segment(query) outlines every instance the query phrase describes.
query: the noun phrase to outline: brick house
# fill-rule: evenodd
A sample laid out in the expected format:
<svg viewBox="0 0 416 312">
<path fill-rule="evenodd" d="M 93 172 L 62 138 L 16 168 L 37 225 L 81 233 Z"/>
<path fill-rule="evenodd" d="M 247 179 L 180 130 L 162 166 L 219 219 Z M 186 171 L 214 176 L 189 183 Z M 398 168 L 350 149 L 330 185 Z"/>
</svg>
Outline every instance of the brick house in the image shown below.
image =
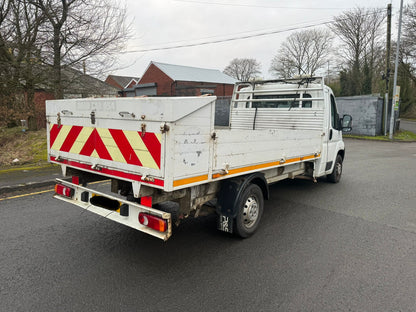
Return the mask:
<svg viewBox="0 0 416 312">
<path fill-rule="evenodd" d="M 151 62 L 137 85 L 130 88 L 125 89 L 120 93 L 124 96 L 138 96 L 142 95 L 153 96 L 197 96 L 205 94 L 220 96 L 232 96 L 234 85 L 236 80 L 218 70 L 192 67 L 168 64 L 155 62 Z"/>
</svg>

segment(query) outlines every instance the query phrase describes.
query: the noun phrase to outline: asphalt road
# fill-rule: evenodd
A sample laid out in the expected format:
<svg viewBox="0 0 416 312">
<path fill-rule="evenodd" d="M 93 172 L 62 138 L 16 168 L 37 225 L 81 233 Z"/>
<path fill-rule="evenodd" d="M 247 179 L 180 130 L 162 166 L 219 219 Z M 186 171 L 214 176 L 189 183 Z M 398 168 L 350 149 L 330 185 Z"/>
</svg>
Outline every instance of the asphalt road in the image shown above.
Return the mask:
<svg viewBox="0 0 416 312">
<path fill-rule="evenodd" d="M 0 311 L 320 311 L 416 311 L 416 144 L 376 142 L 348 140 L 343 176 L 339 184 L 298 180 L 281 182 L 271 187 L 272 198 L 267 202 L 260 229 L 252 238 L 241 240 L 215 230 L 215 219 L 211 217 L 189 220 L 182 225 L 166 243 L 141 233 L 53 199 L 51 192 L 0 201 Z"/>
</svg>

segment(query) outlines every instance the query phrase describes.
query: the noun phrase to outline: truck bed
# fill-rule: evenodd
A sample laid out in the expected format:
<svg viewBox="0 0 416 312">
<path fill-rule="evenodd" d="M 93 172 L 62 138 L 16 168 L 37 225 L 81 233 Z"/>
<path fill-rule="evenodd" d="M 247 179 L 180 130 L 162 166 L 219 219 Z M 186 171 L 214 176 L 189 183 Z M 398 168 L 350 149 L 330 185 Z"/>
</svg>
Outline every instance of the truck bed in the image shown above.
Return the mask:
<svg viewBox="0 0 416 312">
<path fill-rule="evenodd" d="M 150 186 L 170 191 L 225 178 L 294 163 L 320 159 L 322 144 L 322 110 L 318 108 L 312 110 L 288 109 L 280 110 L 260 109 L 256 112 L 252 109 L 232 109 L 230 127 L 214 127 L 216 97 L 170 97 L 168 98 L 132 98 L 86 99 L 47 101 L 48 141 L 48 155 L 51 162 L 97 174 Z M 257 114 L 256 129 L 253 130 L 253 114 Z"/>
</svg>

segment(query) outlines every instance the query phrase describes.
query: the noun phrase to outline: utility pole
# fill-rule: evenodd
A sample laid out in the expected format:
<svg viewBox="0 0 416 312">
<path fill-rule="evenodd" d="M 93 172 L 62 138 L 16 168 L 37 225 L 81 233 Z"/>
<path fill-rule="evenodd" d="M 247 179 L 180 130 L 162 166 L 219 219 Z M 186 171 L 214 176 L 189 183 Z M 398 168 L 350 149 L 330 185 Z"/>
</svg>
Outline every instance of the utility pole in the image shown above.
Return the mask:
<svg viewBox="0 0 416 312">
<path fill-rule="evenodd" d="M 327 64 L 327 74 L 328 84 L 330 81 L 330 63 L 328 59 Z"/>
<path fill-rule="evenodd" d="M 392 9 L 392 5 L 388 3 L 387 8 L 387 38 L 386 43 L 387 41 L 386 52 L 386 72 L 385 77 L 386 83 L 385 104 L 384 110 L 385 108 L 384 117 L 384 136 L 388 135 L 387 134 L 387 129 L 388 111 L 389 89 L 390 67 L 390 60 L 391 38 L 391 25 Z"/>
<path fill-rule="evenodd" d="M 403 4 L 403 0 L 401 0 L 400 5 L 399 25 L 398 28 L 398 36 L 396 49 L 395 68 L 394 76 L 393 97 L 395 96 L 397 91 L 396 88 L 397 83 L 398 65 L 399 58 L 400 40 L 401 32 L 402 18 Z M 389 139 L 393 140 L 393 136 L 395 116 L 394 108 L 395 104 L 394 97 L 392 101 L 391 111 L 390 126 Z"/>
</svg>

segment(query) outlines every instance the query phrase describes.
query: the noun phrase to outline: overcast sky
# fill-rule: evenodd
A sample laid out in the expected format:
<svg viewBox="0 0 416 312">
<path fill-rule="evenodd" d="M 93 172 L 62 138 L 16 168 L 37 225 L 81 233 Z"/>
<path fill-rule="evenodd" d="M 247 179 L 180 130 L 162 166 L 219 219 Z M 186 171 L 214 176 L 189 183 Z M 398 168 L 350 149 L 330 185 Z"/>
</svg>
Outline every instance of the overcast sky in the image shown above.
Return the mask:
<svg viewBox="0 0 416 312">
<path fill-rule="evenodd" d="M 392 3 L 394 24 L 398 19 L 400 0 L 292 0 L 173 0 L 127 0 L 129 18 L 132 20 L 133 38 L 129 40 L 125 53 L 121 54 L 119 61 L 121 67 L 110 74 L 130 76 L 141 76 L 151 61 L 173 64 L 223 70 L 233 58 L 254 58 L 261 63 L 262 75 L 264 79 L 270 78 L 269 69 L 271 60 L 278 50 L 281 44 L 291 32 L 287 30 L 331 21 L 336 16 L 347 10 L 357 6 L 371 8 L 386 8 L 388 3 Z M 192 45 L 214 41 L 225 41 L 217 43 L 171 49 L 163 49 L 167 47 Z M 233 40 L 228 39 L 244 37 L 255 36 L 247 39 Z M 397 39 L 397 30 L 392 33 L 392 39 Z M 254 35 L 271 32 L 274 34 L 260 36 Z M 404 4 L 412 1 L 405 0 Z"/>
</svg>

